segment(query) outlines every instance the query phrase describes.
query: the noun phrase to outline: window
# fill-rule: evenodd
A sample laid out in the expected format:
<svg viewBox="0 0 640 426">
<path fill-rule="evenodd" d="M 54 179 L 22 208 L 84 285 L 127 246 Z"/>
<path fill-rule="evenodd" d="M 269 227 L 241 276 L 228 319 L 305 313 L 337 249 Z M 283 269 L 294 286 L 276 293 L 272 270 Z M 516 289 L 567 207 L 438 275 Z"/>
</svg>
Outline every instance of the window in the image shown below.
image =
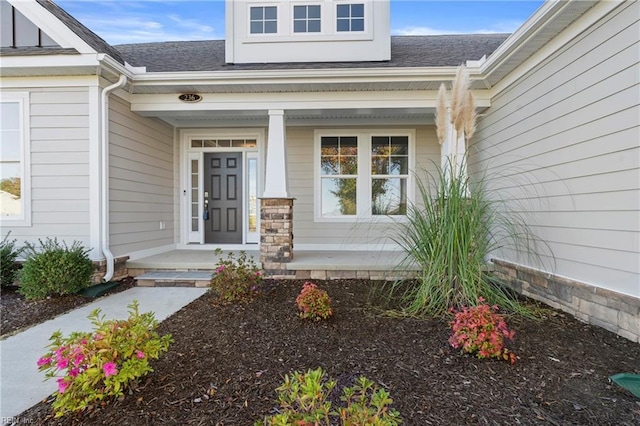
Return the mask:
<svg viewBox="0 0 640 426">
<path fill-rule="evenodd" d="M 409 142 L 407 136 L 373 136 L 371 142 L 371 192 L 372 196 L 371 203 L 372 215 L 406 215 L 407 207 L 407 182 L 409 175 L 408 169 L 409 159 Z"/>
<path fill-rule="evenodd" d="M 261 7 L 250 7 L 250 34 L 277 34 L 277 6 L 267 6 Z"/>
<path fill-rule="evenodd" d="M 295 33 L 317 33 L 321 31 L 321 6 L 317 5 L 305 5 L 303 6 L 294 6 L 294 19 L 293 21 Z"/>
<path fill-rule="evenodd" d="M 358 148 L 357 137 L 349 136 L 339 136 L 335 137 L 321 137 L 321 158 L 320 162 L 321 186 L 321 206 L 322 216 L 352 216 L 357 214 L 357 194 Z"/>
<path fill-rule="evenodd" d="M 30 199 L 29 165 L 27 159 L 29 158 L 28 125 L 27 105 L 28 106 L 29 93 L 16 93 L 4 92 L 0 104 L 0 218 L 11 221 L 11 225 L 30 225 L 29 197 Z"/>
<path fill-rule="evenodd" d="M 337 32 L 360 32 L 364 31 L 364 4 L 341 4 L 337 6 Z"/>
<path fill-rule="evenodd" d="M 348 133 L 335 130 L 317 130 L 316 135 L 316 220 L 352 220 L 366 218 L 372 219 L 388 216 L 406 216 L 407 206 L 411 199 L 411 175 L 414 131 L 395 131 Z"/>
</svg>

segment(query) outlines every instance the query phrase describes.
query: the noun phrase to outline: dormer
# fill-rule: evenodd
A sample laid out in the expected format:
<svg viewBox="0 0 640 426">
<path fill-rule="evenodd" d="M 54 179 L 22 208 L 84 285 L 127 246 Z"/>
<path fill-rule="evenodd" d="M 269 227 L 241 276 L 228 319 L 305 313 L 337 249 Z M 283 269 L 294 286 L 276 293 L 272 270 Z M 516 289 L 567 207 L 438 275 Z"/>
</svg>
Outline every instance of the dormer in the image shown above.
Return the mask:
<svg viewBox="0 0 640 426">
<path fill-rule="evenodd" d="M 390 60 L 390 0 L 226 0 L 226 26 L 225 59 L 227 63 L 241 64 L 246 63 L 324 62 L 383 61 Z"/>
</svg>

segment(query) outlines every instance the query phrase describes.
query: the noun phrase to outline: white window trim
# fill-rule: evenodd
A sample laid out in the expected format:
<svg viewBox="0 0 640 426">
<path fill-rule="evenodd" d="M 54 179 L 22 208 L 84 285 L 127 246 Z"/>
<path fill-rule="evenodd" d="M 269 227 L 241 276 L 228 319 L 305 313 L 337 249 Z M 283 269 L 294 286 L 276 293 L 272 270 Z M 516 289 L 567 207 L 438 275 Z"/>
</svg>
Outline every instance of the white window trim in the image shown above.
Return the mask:
<svg viewBox="0 0 640 426">
<path fill-rule="evenodd" d="M 257 3 L 248 3 L 246 12 L 247 22 L 246 21 L 247 29 L 247 37 L 256 37 L 260 38 L 269 37 L 274 37 L 280 35 L 282 32 L 282 23 L 281 8 L 278 4 L 274 3 L 268 3 L 261 2 Z M 251 9 L 255 7 L 276 7 L 276 23 L 277 31 L 274 33 L 251 33 Z"/>
<path fill-rule="evenodd" d="M 414 177 L 415 173 L 416 151 L 415 147 L 416 133 L 415 129 L 365 129 L 357 130 L 345 128 L 346 129 L 315 129 L 314 134 L 314 222 L 364 222 L 377 223 L 394 222 L 406 220 L 406 216 L 371 215 L 371 140 L 372 136 L 407 136 L 409 144 L 409 167 L 407 181 L 407 200 L 408 206 L 415 201 Z M 321 208 L 321 176 L 320 159 L 321 137 L 330 136 L 358 137 L 358 165 L 357 186 L 357 214 L 353 216 L 323 216 Z"/>
<path fill-rule="evenodd" d="M 3 92 L 0 98 L 0 102 L 7 103 L 18 103 L 20 112 L 21 146 L 20 154 L 21 170 L 21 197 L 22 207 L 20 216 L 4 216 L 0 217 L 3 223 L 9 226 L 31 226 L 31 195 L 30 132 L 30 114 L 29 110 L 30 100 L 30 96 L 29 92 Z"/>
<path fill-rule="evenodd" d="M 322 3 L 314 2 L 305 2 L 301 3 L 293 2 L 290 5 L 290 34 L 293 36 L 302 36 L 307 37 L 320 36 L 324 36 L 326 33 L 326 24 L 325 11 Z M 320 32 L 294 32 L 295 22 L 295 17 L 294 8 L 297 6 L 320 6 Z M 307 24 L 309 18 L 306 18 Z"/>
<path fill-rule="evenodd" d="M 366 0 L 347 0 L 349 1 L 335 2 L 333 10 L 333 30 L 335 34 L 342 35 L 346 34 L 351 35 L 369 34 L 370 22 L 373 18 L 372 13 L 372 9 Z M 362 4 L 364 8 L 364 27 L 363 31 L 338 31 L 338 17 L 337 10 L 339 5 L 352 5 L 354 4 Z M 348 19 L 352 19 L 351 17 Z"/>
</svg>

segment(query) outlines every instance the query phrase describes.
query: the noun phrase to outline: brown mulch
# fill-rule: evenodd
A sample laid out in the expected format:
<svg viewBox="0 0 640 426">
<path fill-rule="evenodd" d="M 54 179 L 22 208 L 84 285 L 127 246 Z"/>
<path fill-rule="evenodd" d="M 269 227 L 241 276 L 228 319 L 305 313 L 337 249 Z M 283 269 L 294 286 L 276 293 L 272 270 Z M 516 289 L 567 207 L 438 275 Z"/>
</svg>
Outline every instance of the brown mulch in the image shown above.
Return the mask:
<svg viewBox="0 0 640 426">
<path fill-rule="evenodd" d="M 168 352 L 153 364 L 155 371 L 146 377 L 131 394 L 102 408 L 65 420 L 52 420 L 48 403 L 41 403 L 23 413 L 19 420 L 35 424 L 138 425 L 249 425 L 277 409 L 276 389 L 287 372 L 322 367 L 343 386 L 351 384 L 356 376 L 365 375 L 388 390 L 406 425 L 511 425 L 515 424 L 584 425 L 640 425 L 640 399 L 607 381 L 608 376 L 621 372 L 640 373 L 640 346 L 604 330 L 581 323 L 561 312 L 549 310 L 540 322 L 509 317 L 510 327 L 516 331 L 516 339 L 509 347 L 520 357 L 514 365 L 499 361 L 481 360 L 461 354 L 447 344 L 449 329 L 446 321 L 391 318 L 369 304 L 370 281 L 316 282 L 329 291 L 337 314 L 328 322 L 312 323 L 297 318 L 294 302 L 303 282 L 269 282 L 270 289 L 252 302 L 227 306 L 215 306 L 213 295 L 208 293 L 163 322 L 158 331 L 172 334 L 175 340 Z"/>
<path fill-rule="evenodd" d="M 0 338 L 3 338 L 45 321 L 51 319 L 84 305 L 92 302 L 96 299 L 79 295 L 54 296 L 39 300 L 26 300 L 23 296 L 19 294 L 16 287 L 2 287 L 0 295 Z M 104 295 L 112 294 L 123 291 L 135 286 L 135 280 L 129 277 L 120 281 L 119 285 Z"/>
</svg>

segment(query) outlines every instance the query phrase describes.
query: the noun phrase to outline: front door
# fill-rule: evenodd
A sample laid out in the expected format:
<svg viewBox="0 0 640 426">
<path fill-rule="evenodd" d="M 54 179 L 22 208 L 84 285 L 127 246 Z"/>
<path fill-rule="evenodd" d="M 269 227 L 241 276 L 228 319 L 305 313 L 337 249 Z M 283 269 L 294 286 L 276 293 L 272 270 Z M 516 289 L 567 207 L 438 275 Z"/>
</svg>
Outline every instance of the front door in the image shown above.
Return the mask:
<svg viewBox="0 0 640 426">
<path fill-rule="evenodd" d="M 242 153 L 204 153 L 204 205 L 206 213 L 204 217 L 205 243 L 242 244 L 242 208 L 243 204 L 242 187 Z"/>
</svg>

